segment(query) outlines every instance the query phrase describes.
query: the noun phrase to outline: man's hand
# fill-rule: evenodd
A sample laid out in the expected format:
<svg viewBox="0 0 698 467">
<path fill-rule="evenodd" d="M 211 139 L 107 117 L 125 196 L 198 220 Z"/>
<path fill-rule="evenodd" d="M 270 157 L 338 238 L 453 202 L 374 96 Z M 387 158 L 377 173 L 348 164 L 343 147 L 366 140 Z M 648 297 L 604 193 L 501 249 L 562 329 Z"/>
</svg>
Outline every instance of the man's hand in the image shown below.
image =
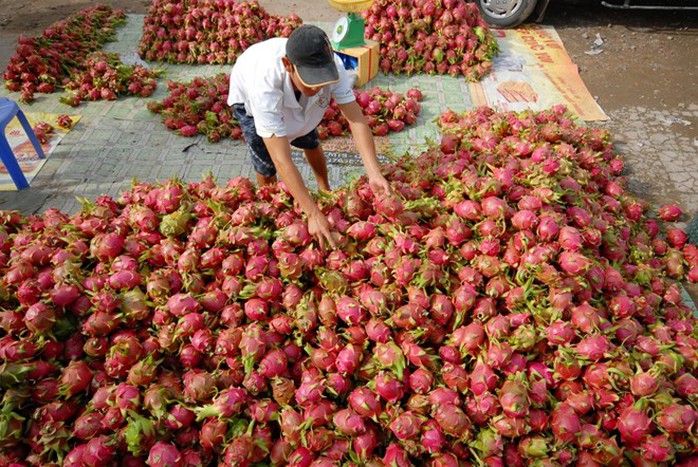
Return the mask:
<svg viewBox="0 0 698 467">
<path fill-rule="evenodd" d="M 390 185 L 381 172 L 381 167 L 376 155 L 375 144 L 372 133 L 367 123 L 363 112 L 357 103 L 354 101 L 339 106 L 345 118 L 349 122 L 351 133 L 367 173 L 369 181 L 369 185 L 375 194 L 382 193 L 386 195 L 392 195 L 392 190 Z"/>
<path fill-rule="evenodd" d="M 369 175 L 369 185 L 372 191 L 376 194 L 382 193 L 386 195 L 392 194 L 392 189 L 389 183 L 385 177 L 380 173 L 373 175 Z"/>
<path fill-rule="evenodd" d="M 309 232 L 319 243 L 322 250 L 328 246 L 332 249 L 336 249 L 339 245 L 340 236 L 337 232 L 333 230 L 329 222 L 319 209 L 316 209 L 308 215 L 308 228 Z"/>
<path fill-rule="evenodd" d="M 335 249 L 339 244 L 339 234 L 333 230 L 328 220 L 320 210 L 308 190 L 297 168 L 291 158 L 291 149 L 288 138 L 272 136 L 263 139 L 278 173 L 293 197 L 307 216 L 309 233 L 317 240 L 321 248 L 329 247 Z"/>
</svg>

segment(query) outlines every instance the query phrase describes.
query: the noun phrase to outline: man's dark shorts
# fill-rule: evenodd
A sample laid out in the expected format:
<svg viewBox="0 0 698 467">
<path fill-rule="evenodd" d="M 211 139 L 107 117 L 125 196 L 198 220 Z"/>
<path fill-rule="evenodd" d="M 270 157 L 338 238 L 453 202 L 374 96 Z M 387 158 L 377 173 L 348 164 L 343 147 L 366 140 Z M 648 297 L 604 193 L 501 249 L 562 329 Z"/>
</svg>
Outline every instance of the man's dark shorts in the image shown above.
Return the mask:
<svg viewBox="0 0 698 467">
<path fill-rule="evenodd" d="M 245 141 L 248 146 L 249 152 L 255 171 L 265 177 L 270 177 L 276 175 L 276 169 L 262 138 L 257 133 L 253 117 L 247 114 L 243 104 L 233 104 L 233 115 L 240 125 Z M 319 138 L 316 128 L 309 133 L 290 141 L 291 146 L 301 149 L 316 149 L 319 145 Z"/>
</svg>

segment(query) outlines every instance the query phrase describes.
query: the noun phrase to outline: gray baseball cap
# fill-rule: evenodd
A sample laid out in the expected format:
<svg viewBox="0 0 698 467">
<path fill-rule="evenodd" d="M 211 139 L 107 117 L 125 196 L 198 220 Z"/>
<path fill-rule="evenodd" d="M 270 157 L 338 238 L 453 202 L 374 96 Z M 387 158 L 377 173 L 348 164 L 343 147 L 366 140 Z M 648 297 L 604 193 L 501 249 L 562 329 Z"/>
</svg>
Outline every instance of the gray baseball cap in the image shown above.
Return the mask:
<svg viewBox="0 0 698 467">
<path fill-rule="evenodd" d="M 334 61 L 334 53 L 328 37 L 322 29 L 313 25 L 303 25 L 292 32 L 288 39 L 286 46 L 286 55 L 290 61 L 296 68 L 301 81 L 307 86 L 315 87 L 330 84 L 339 80 L 339 74 Z"/>
</svg>

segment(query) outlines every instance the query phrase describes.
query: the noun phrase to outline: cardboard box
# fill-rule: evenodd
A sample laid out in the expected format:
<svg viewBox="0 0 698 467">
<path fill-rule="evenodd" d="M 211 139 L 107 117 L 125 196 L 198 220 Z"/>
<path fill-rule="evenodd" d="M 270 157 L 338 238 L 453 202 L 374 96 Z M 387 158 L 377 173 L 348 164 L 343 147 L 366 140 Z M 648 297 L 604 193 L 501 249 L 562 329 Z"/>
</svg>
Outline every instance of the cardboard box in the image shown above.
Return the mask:
<svg viewBox="0 0 698 467">
<path fill-rule="evenodd" d="M 362 46 L 337 50 L 335 52 L 341 57 L 346 69 L 356 70 L 358 78 L 354 86 L 362 86 L 376 76 L 378 72 L 379 59 L 379 43 L 371 40 L 366 40 L 366 44 Z"/>
</svg>

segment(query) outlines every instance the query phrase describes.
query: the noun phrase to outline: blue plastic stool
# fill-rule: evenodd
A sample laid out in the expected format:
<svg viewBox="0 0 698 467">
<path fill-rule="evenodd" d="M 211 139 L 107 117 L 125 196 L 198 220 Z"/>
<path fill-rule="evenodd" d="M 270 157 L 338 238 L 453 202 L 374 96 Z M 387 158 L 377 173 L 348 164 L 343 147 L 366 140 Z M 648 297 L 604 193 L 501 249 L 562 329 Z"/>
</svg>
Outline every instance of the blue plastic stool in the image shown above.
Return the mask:
<svg viewBox="0 0 698 467">
<path fill-rule="evenodd" d="M 43 150 L 32 128 L 18 104 L 8 98 L 0 97 L 0 130 L 2 130 L 2 136 L 0 139 L 0 159 L 7 169 L 7 170 L 18 190 L 29 187 L 29 185 L 10 146 L 5 133 L 6 127 L 16 115 L 40 159 L 46 158 Z"/>
</svg>

